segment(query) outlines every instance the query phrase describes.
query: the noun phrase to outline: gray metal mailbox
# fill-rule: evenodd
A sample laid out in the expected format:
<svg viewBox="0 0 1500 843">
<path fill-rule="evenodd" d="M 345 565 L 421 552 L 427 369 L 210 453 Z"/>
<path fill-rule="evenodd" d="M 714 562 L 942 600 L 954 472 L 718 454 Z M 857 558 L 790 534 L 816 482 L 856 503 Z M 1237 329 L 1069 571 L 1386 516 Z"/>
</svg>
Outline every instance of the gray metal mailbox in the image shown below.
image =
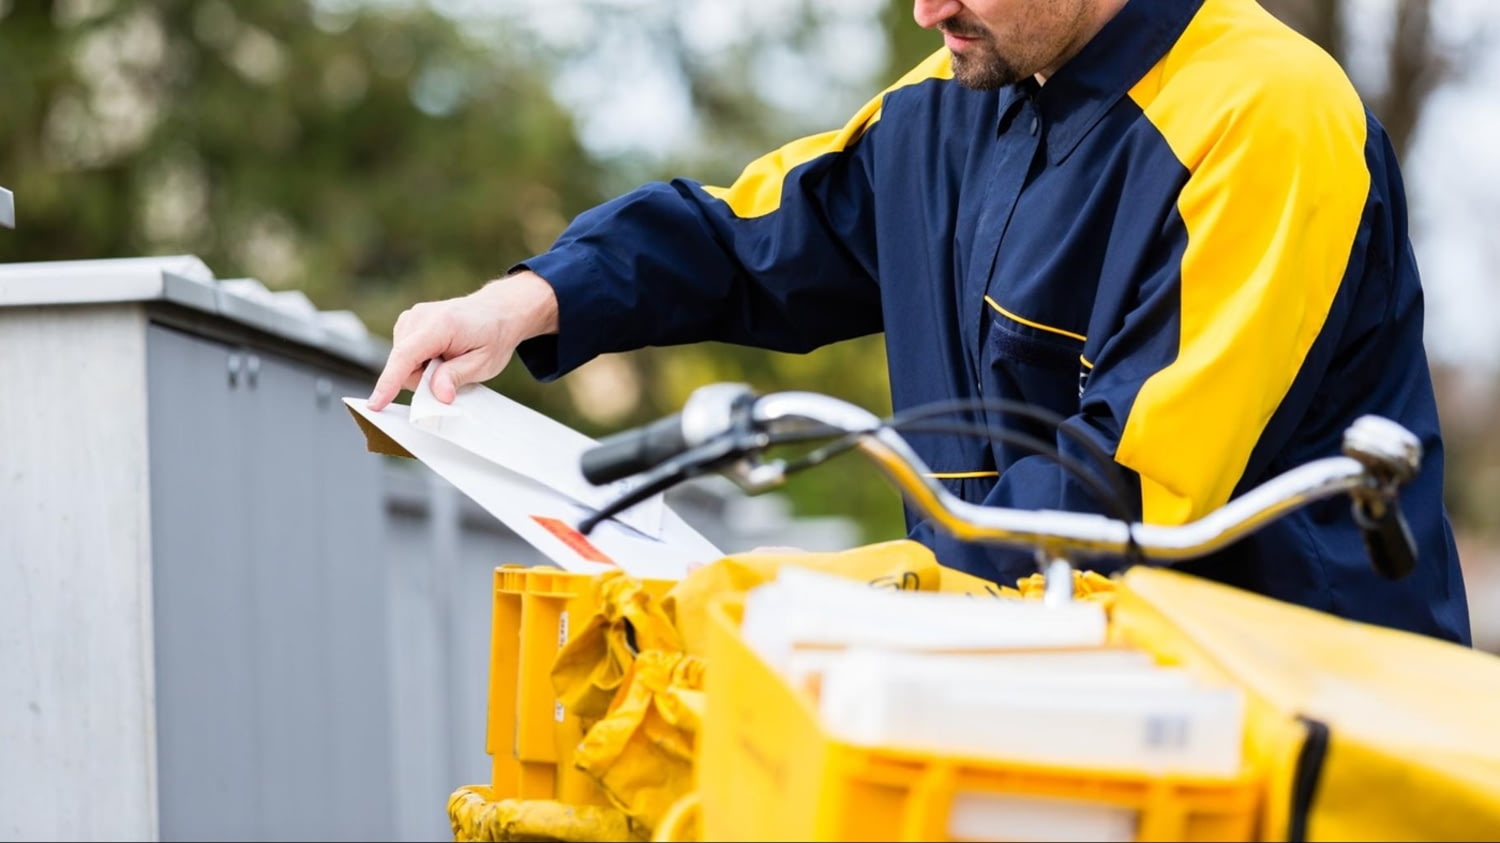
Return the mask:
<svg viewBox="0 0 1500 843">
<path fill-rule="evenodd" d="M 271 293 L 252 279 L 220 280 L 194 256 L 0 265 L 0 545 L 0 839 L 327 840 L 446 839 L 446 797 L 457 786 L 487 781 L 490 763 L 483 750 L 491 571 L 499 563 L 540 563 L 539 555 L 419 463 L 372 456 L 339 398 L 367 394 L 388 350 L 350 314 L 320 312 L 298 293 Z M 773 542 L 817 549 L 849 546 L 857 535 L 843 519 L 795 522 L 774 499 L 747 499 L 710 482 L 676 492 L 677 510 L 727 552 Z"/>
</svg>

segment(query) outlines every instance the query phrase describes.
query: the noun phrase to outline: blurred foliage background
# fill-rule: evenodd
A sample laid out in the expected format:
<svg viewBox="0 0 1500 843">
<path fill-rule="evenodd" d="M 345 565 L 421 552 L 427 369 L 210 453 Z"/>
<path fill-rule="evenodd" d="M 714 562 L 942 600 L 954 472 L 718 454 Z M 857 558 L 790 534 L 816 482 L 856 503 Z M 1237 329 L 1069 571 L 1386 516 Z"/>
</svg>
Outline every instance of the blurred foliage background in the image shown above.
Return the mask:
<svg viewBox="0 0 1500 843">
<path fill-rule="evenodd" d="M 336 0 L 0 0 L 0 183 L 16 193 L 19 229 L 0 237 L 0 262 L 193 253 L 223 278 L 254 277 L 273 289 L 301 289 L 322 309 L 352 309 L 383 337 L 400 311 L 416 301 L 460 295 L 548 245 L 575 213 L 643 181 L 682 174 L 724 185 L 753 157 L 804 133 L 829 129 L 941 42 L 912 23 L 910 0 L 755 0 L 713 9 L 721 0 L 576 0 L 572 2 Z M 649 349 L 600 359 L 554 384 L 537 384 L 516 363 L 491 385 L 595 436 L 674 411 L 696 385 L 738 379 L 763 389 L 804 388 L 835 394 L 882 413 L 890 408 L 881 339 L 870 336 L 803 355 L 780 355 L 720 345 Z M 1431 0 L 1264 0 L 1268 7 L 1345 61 L 1376 69 L 1355 78 L 1404 154 L 1435 88 L 1464 71 L 1476 45 L 1437 39 Z M 1450 448 L 1450 499 L 1464 535 L 1488 542 L 1499 532 L 1500 452 L 1487 433 L 1495 402 L 1477 404 L 1459 374 L 1440 370 Z M 688 141 L 647 152 L 584 142 L 585 134 L 608 141 L 620 101 L 562 102 L 557 81 L 593 74 L 615 85 L 635 86 L 642 50 L 654 59 L 650 72 L 680 90 L 676 116 Z M 788 491 L 800 513 L 855 516 L 871 541 L 902 535 L 898 499 L 870 468 L 847 456 L 835 466 L 795 477 Z M 1357 45 L 1346 30 L 1354 5 L 1361 16 L 1381 15 L 1386 37 Z"/>
</svg>

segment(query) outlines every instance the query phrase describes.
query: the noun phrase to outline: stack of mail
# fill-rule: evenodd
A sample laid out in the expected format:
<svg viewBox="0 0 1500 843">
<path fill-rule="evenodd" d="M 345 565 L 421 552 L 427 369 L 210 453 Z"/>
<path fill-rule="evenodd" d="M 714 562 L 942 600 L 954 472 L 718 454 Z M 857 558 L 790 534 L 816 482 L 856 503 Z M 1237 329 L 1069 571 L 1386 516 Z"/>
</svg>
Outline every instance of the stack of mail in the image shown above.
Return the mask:
<svg viewBox="0 0 1500 843">
<path fill-rule="evenodd" d="M 1239 688 L 1210 685 L 1179 668 L 1158 665 L 1146 652 L 1108 644 L 1104 609 L 1089 601 L 1051 607 L 1025 600 L 980 600 L 960 595 L 874 590 L 855 582 L 799 569 L 785 569 L 777 580 L 748 593 L 741 630 L 746 643 L 796 687 L 816 698 L 822 721 L 832 734 L 852 744 L 1067 767 L 1231 777 L 1240 771 L 1245 702 Z"/>
<path fill-rule="evenodd" d="M 774 581 L 747 593 L 741 633 L 748 645 L 800 688 L 817 682 L 824 665 L 841 659 L 846 649 L 853 646 L 875 647 L 893 651 L 940 652 L 1012 652 L 1017 650 L 1095 647 L 1105 644 L 1106 616 L 1098 604 L 1081 602 L 1050 608 L 1031 601 L 996 601 L 955 594 L 891 591 L 871 588 L 847 579 L 789 566 Z"/>
</svg>

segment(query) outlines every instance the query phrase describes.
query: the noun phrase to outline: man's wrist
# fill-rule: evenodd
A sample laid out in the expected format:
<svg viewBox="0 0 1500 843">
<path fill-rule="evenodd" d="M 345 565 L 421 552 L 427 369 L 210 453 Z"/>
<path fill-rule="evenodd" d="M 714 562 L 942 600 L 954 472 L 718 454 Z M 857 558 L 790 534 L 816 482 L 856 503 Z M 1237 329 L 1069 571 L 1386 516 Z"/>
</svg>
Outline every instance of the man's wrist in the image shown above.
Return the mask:
<svg viewBox="0 0 1500 843">
<path fill-rule="evenodd" d="M 514 316 L 521 335 L 518 339 L 523 340 L 558 332 L 558 303 L 554 289 L 548 281 L 536 273 L 523 267 L 489 282 L 482 288 L 480 292 L 496 295 L 506 302 L 505 312 Z"/>
</svg>

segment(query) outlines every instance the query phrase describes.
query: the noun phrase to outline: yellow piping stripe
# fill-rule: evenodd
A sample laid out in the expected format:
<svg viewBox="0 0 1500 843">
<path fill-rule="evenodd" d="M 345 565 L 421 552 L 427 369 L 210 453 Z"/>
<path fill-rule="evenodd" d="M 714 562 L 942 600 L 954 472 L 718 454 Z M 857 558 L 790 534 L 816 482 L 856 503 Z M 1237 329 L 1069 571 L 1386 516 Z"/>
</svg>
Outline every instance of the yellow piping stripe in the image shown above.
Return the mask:
<svg viewBox="0 0 1500 843">
<path fill-rule="evenodd" d="M 986 295 L 984 299 L 990 306 L 1002 315 L 1011 320 L 1030 327 L 1086 342 L 1086 336 L 1024 318 L 1008 311 L 993 300 L 990 296 Z"/>
<path fill-rule="evenodd" d="M 1090 370 L 1094 368 L 1094 364 L 1089 361 L 1082 355 L 1080 355 L 1079 358 L 1080 363 L 1086 368 Z"/>
<path fill-rule="evenodd" d="M 1115 458 L 1140 475 L 1144 521 L 1180 525 L 1226 503 L 1265 427 L 1290 388 L 1323 326 L 1345 273 L 1371 182 L 1364 156 L 1366 118 L 1359 97 L 1337 63 L 1247 0 L 1207 0 L 1169 54 L 1129 92 L 1190 174 L 1176 204 L 1188 236 L 1180 268 L 1180 333 L 1176 358 L 1142 384 L 1123 430 Z"/>
<path fill-rule="evenodd" d="M 786 177 L 795 168 L 826 154 L 841 152 L 852 144 L 880 119 L 885 95 L 895 90 L 931 79 L 952 79 L 951 57 L 946 49 L 940 49 L 884 91 L 866 103 L 842 129 L 796 140 L 750 163 L 730 187 L 704 186 L 706 193 L 725 202 L 736 216 L 746 219 L 768 215 L 779 209 Z"/>
<path fill-rule="evenodd" d="M 966 479 L 990 477 L 998 477 L 998 471 L 973 471 L 967 472 L 932 473 L 927 476 L 937 479 Z"/>
</svg>

